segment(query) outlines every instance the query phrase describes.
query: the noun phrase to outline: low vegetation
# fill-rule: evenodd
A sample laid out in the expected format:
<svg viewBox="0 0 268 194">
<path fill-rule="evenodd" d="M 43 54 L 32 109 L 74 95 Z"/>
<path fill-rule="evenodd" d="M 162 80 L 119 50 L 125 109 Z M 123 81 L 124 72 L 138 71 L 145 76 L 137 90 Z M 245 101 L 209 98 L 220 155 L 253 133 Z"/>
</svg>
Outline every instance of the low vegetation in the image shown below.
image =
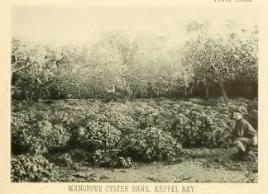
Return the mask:
<svg viewBox="0 0 268 194">
<path fill-rule="evenodd" d="M 208 148 L 229 148 L 232 144 L 231 132 L 234 126 L 234 122 L 232 118 L 232 114 L 234 110 L 244 108 L 246 114 L 250 119 L 250 113 L 257 110 L 256 102 L 244 99 L 231 99 L 227 104 L 217 100 L 207 101 L 198 99 L 178 100 L 159 99 L 157 100 L 139 100 L 104 103 L 98 100 L 93 101 L 87 100 L 70 100 L 66 101 L 62 100 L 50 102 L 35 102 L 29 105 L 29 102 L 13 101 L 12 108 L 12 164 L 13 168 L 12 172 L 13 180 L 17 181 L 24 180 L 37 181 L 39 176 L 42 176 L 42 172 L 33 170 L 34 176 L 25 175 L 25 168 L 33 168 L 26 166 L 36 165 L 42 170 L 43 166 L 49 166 L 45 156 L 52 163 L 58 159 L 59 163 L 68 165 L 72 164 L 72 156 L 74 159 L 78 154 L 70 154 L 74 148 L 78 150 L 82 150 L 89 154 L 80 156 L 80 158 L 98 166 L 127 167 L 133 166 L 135 162 L 162 161 L 171 161 L 176 160 L 181 157 L 183 148 L 207 147 Z M 34 162 L 36 157 L 41 161 L 40 165 Z M 50 168 L 44 167 L 44 171 L 49 172 Z M 61 153 L 66 153 L 66 156 L 56 155 Z"/>
</svg>

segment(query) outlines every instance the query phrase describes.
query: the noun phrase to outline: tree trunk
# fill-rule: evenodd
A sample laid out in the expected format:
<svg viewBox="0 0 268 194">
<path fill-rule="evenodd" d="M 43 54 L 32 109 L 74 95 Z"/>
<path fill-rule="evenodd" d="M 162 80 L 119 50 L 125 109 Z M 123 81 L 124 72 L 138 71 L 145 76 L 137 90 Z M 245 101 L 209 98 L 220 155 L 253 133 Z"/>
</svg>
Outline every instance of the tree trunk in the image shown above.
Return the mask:
<svg viewBox="0 0 268 194">
<path fill-rule="evenodd" d="M 225 89 L 224 82 L 225 81 L 221 80 L 218 82 L 221 92 L 221 94 L 224 99 L 228 99 L 228 97 Z"/>
<path fill-rule="evenodd" d="M 209 91 L 209 86 L 207 84 L 205 87 L 205 95 L 206 99 L 209 99 L 210 96 Z"/>
<path fill-rule="evenodd" d="M 188 92 L 188 88 L 185 84 L 184 89 L 184 95 L 187 96 L 188 94 L 187 90 Z"/>
</svg>

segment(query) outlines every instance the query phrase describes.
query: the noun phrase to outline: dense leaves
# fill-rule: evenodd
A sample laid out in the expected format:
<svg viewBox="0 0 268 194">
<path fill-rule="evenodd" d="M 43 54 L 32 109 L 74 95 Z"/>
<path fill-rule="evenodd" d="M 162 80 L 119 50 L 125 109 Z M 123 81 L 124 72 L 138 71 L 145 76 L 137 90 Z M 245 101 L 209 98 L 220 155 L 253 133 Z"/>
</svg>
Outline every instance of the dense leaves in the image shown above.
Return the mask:
<svg viewBox="0 0 268 194">
<path fill-rule="evenodd" d="M 226 95 L 252 98 L 258 96 L 256 91 L 258 66 L 258 28 L 249 29 L 229 30 L 221 34 L 213 35 L 207 33 L 208 24 L 193 28 L 187 28 L 188 39 L 183 42 L 170 44 L 167 37 L 149 36 L 141 36 L 133 39 L 122 33 L 106 33 L 93 43 L 88 45 L 73 47 L 51 47 L 44 45 L 30 45 L 14 39 L 12 43 L 12 87 L 13 98 L 33 100 L 44 99 L 52 99 L 77 98 L 81 99 L 96 98 L 114 99 L 123 98 L 173 97 L 178 98 L 200 95 L 210 97 L 214 91 L 214 96 Z M 193 30 L 198 36 L 191 36 Z M 232 89 L 229 85 L 238 87 Z"/>
<path fill-rule="evenodd" d="M 11 170 L 11 180 L 17 182 L 21 182 L 26 181 L 24 182 L 50 181 L 52 177 L 52 164 L 45 158 L 41 155 L 20 155 L 12 157 L 11 162 L 12 167 Z"/>
<path fill-rule="evenodd" d="M 107 122 L 100 122 L 90 121 L 90 122 L 86 124 L 85 128 L 82 127 L 78 129 L 78 137 L 77 142 L 83 144 L 88 147 L 88 149 L 92 150 L 103 149 L 107 149 L 116 147 L 121 137 L 121 132 Z"/>
<path fill-rule="evenodd" d="M 258 61 L 257 52 L 258 54 L 258 37 L 257 39 L 258 30 L 257 29 L 247 32 L 244 30 L 242 32 L 234 32 L 228 33 L 224 36 L 213 36 L 204 32 L 200 33 L 196 39 L 186 42 L 183 48 L 183 53 L 184 53 L 180 59 L 188 78 L 194 83 L 194 87 L 200 87 L 204 88 L 206 98 L 210 97 L 210 93 L 213 87 L 217 85 L 221 94 L 220 95 L 226 98 L 227 96 L 226 84 L 232 82 L 232 85 L 236 85 L 237 82 L 242 88 L 247 86 L 243 85 L 243 83 L 253 85 L 257 83 Z M 244 93 L 243 92 L 240 87 L 240 93 Z"/>
<path fill-rule="evenodd" d="M 30 105 L 19 102 L 14 102 L 13 106 L 19 105 L 25 108 L 16 110 L 12 114 L 12 149 L 14 153 L 43 153 L 49 151 L 64 149 L 68 149 L 68 145 L 86 148 L 90 150 L 107 149 L 116 148 L 126 140 L 127 144 L 134 144 L 138 146 L 136 150 L 143 151 L 139 148 L 143 143 L 147 144 L 144 149 L 147 149 L 146 146 L 161 150 L 161 146 L 155 142 L 158 141 L 172 145 L 175 140 L 180 143 L 185 147 L 195 147 L 199 146 L 212 147 L 228 147 L 231 143 L 230 133 L 234 125 L 234 121 L 231 116 L 235 110 L 242 109 L 245 111 L 245 117 L 255 126 L 257 119 L 257 107 L 255 102 L 244 99 L 230 100 L 227 104 L 217 100 L 207 101 L 195 99 L 191 99 L 187 101 L 174 101 L 163 99 L 161 100 L 140 100 L 117 103 L 113 102 L 107 103 L 101 103 L 98 101 L 70 101 L 66 102 L 60 101 L 56 101 L 50 104 L 36 103 Z"/>
<path fill-rule="evenodd" d="M 162 131 L 162 130 L 157 128 L 151 127 L 153 128 L 147 128 L 143 130 L 137 131 L 131 134 L 124 139 L 122 143 L 122 147 L 123 151 L 125 154 L 134 158 L 137 160 L 145 161 L 164 160 L 169 160 L 175 157 L 180 153 L 182 149 L 181 144 L 174 139 L 171 135 L 170 133 Z"/>
<path fill-rule="evenodd" d="M 38 181 L 40 177 L 49 177 L 50 167 L 43 155 L 47 157 L 50 161 L 58 165 L 72 167 L 76 164 L 72 161 L 86 161 L 98 166 L 130 168 L 136 164 L 132 161 L 170 161 L 181 157 L 182 147 L 189 148 L 198 147 L 219 148 L 226 148 L 232 146 L 232 138 L 231 133 L 234 126 L 233 111 L 244 110 L 245 118 L 252 122 L 257 122 L 257 102 L 244 99 L 231 99 L 226 103 L 213 99 L 208 101 L 199 99 L 189 99 L 185 101 L 174 101 L 166 99 L 142 100 L 103 103 L 99 101 L 82 100 L 56 101 L 47 103 L 31 103 L 13 100 L 11 132 L 12 136 L 12 181 Z M 25 172 L 29 168 L 31 173 Z M 75 148 L 76 152 L 71 151 Z"/>
<path fill-rule="evenodd" d="M 38 111 L 36 115 L 30 115 L 34 112 L 22 112 L 20 113 L 14 113 L 12 117 L 12 145 L 13 145 L 12 149 L 14 153 L 26 153 L 26 152 L 35 154 L 38 153 L 45 153 L 49 151 L 58 150 L 64 149 L 68 143 L 72 134 L 61 125 L 53 125 L 47 120 L 35 120 L 38 113 Z M 20 119 L 24 117 L 24 121 Z"/>
</svg>

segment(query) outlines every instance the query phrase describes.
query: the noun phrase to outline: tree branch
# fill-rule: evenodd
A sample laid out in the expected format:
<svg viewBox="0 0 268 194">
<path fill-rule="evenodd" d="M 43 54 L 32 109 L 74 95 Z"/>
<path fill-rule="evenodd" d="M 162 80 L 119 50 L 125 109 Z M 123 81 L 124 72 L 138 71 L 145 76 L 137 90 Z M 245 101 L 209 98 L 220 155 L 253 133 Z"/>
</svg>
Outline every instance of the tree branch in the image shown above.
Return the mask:
<svg viewBox="0 0 268 194">
<path fill-rule="evenodd" d="M 14 70 L 12 70 L 12 74 L 23 69 L 28 67 L 32 65 L 30 62 L 29 64 L 18 68 Z M 17 63 L 17 62 L 16 61 L 16 63 Z"/>
</svg>

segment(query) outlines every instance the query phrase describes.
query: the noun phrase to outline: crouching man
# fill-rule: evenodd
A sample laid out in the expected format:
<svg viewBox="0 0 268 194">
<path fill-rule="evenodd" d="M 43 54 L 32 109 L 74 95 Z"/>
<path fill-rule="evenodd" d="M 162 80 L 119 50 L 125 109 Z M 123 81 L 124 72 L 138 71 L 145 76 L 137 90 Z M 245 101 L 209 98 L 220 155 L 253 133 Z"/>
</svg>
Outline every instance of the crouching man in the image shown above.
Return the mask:
<svg viewBox="0 0 268 194">
<path fill-rule="evenodd" d="M 240 156 L 243 157 L 247 155 L 249 150 L 248 151 L 249 146 L 252 146 L 257 145 L 257 133 L 256 131 L 248 121 L 244 119 L 242 114 L 239 112 L 234 112 L 233 116 L 236 121 L 236 124 L 233 133 L 234 141 L 234 145 L 238 150 Z"/>
</svg>

